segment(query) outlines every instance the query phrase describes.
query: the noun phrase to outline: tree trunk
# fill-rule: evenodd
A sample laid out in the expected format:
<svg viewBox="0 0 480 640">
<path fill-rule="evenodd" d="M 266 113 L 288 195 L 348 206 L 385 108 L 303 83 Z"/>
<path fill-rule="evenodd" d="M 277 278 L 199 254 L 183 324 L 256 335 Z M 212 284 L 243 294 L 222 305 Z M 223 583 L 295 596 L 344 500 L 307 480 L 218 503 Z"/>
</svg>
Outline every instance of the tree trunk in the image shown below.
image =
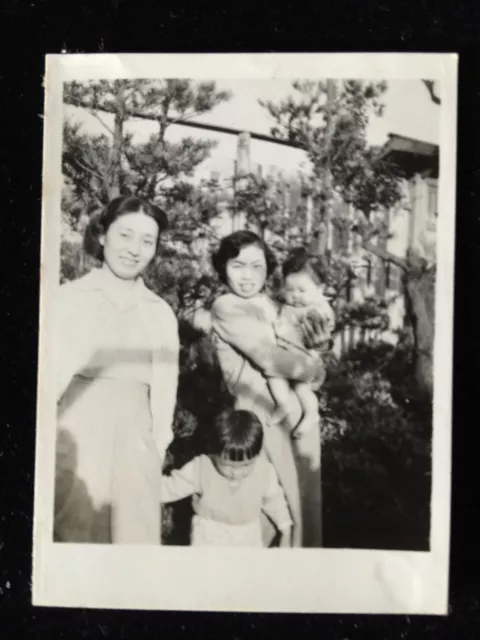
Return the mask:
<svg viewBox="0 0 480 640">
<path fill-rule="evenodd" d="M 433 351 L 435 316 L 435 269 L 421 272 L 406 272 L 404 277 L 407 316 L 412 326 L 414 338 L 415 356 L 415 373 L 416 379 L 421 388 L 431 394 L 433 393 Z"/>
<path fill-rule="evenodd" d="M 332 112 L 336 96 L 336 88 L 334 80 L 328 79 L 327 82 L 325 118 L 326 122 L 325 136 L 324 140 L 326 161 L 320 172 L 322 183 L 321 196 L 317 199 L 316 226 L 310 248 L 312 252 L 318 255 L 325 255 L 328 253 L 329 245 L 328 239 L 332 217 L 333 203 L 333 182 L 331 160 L 331 147 L 335 124 Z"/>
<path fill-rule="evenodd" d="M 433 350 L 435 315 L 435 278 L 436 272 L 435 268 L 426 269 L 424 262 L 419 255 L 410 250 L 405 260 L 398 257 L 364 239 L 363 245 L 365 249 L 384 260 L 388 260 L 403 270 L 403 276 L 406 318 L 412 329 L 414 345 L 415 361 L 415 376 L 420 387 L 431 395 L 433 391 Z"/>
<path fill-rule="evenodd" d="M 119 196 L 121 192 L 120 184 L 121 162 L 121 152 L 123 140 L 123 128 L 125 120 L 125 108 L 124 85 L 122 81 L 115 81 L 115 88 L 116 91 L 115 100 L 114 134 L 112 144 L 111 169 L 109 199 L 113 199 Z"/>
</svg>

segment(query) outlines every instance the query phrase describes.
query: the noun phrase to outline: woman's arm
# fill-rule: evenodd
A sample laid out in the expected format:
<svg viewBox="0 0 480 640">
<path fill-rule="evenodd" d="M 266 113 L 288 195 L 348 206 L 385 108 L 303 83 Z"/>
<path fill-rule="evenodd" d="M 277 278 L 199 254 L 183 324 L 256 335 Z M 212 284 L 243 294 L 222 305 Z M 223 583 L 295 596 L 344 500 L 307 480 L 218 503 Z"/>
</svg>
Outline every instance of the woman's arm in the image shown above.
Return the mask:
<svg viewBox="0 0 480 640">
<path fill-rule="evenodd" d="M 293 524 L 284 492 L 280 484 L 276 472 L 271 462 L 267 461 L 268 468 L 267 471 L 268 477 L 266 490 L 263 499 L 262 509 L 275 525 L 282 534 L 289 533 Z"/>
<path fill-rule="evenodd" d="M 95 325 L 96 299 L 91 292 L 78 290 L 78 280 L 60 286 L 58 291 L 53 314 L 55 318 L 55 341 L 54 350 L 56 358 L 57 402 L 61 399 L 75 374 L 88 365 L 95 352 Z"/>
<path fill-rule="evenodd" d="M 309 382 L 318 376 L 319 369 L 324 367 L 320 360 L 315 354 L 301 353 L 291 353 L 277 346 L 272 336 L 271 328 L 267 322 L 259 319 L 248 308 L 248 302 L 231 296 L 223 296 L 217 300 L 212 309 L 212 327 L 219 337 L 240 352 L 268 377 L 278 377 L 293 380 Z"/>
<path fill-rule="evenodd" d="M 152 401 L 154 412 L 153 435 L 160 458 L 164 461 L 165 453 L 173 438 L 173 422 L 177 396 L 179 369 L 179 356 L 180 346 L 177 320 L 171 308 L 165 305 L 159 315 L 157 329 L 158 333 L 154 354 L 154 379 L 152 383 Z"/>
</svg>

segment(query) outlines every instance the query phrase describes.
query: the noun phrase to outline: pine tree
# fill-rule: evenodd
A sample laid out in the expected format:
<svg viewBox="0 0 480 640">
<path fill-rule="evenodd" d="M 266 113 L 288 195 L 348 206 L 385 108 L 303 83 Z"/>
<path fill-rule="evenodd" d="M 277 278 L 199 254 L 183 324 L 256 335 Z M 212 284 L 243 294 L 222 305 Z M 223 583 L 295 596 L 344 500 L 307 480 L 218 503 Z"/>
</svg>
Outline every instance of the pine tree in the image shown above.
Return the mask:
<svg viewBox="0 0 480 640">
<path fill-rule="evenodd" d="M 179 120 L 184 120 L 207 112 L 230 97 L 227 92 L 218 91 L 214 82 L 194 83 L 188 79 L 148 80 L 136 79 L 79 83 L 75 82 L 66 83 L 64 90 L 64 103 L 82 108 L 99 120 L 105 130 L 104 134 L 93 136 L 84 132 L 80 125 L 66 121 L 64 133 L 63 171 L 71 183 L 75 200 L 88 209 L 103 205 L 110 199 L 122 194 L 131 193 L 155 200 L 161 195 L 164 189 L 178 179 L 191 176 L 195 168 L 207 157 L 214 146 L 210 140 L 197 140 L 187 137 L 175 144 L 167 140 L 168 127 Z M 131 134 L 126 132 L 126 124 L 134 118 L 149 118 L 157 122 L 158 130 L 144 143 L 137 143 Z"/>
</svg>

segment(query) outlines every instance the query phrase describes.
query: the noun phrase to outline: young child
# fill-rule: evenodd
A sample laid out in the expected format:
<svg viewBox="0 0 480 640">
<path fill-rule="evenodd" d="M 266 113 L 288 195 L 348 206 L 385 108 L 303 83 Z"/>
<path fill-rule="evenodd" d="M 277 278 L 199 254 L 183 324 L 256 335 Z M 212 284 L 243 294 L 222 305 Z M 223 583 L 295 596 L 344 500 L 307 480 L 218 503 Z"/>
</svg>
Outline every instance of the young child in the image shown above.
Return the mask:
<svg viewBox="0 0 480 640">
<path fill-rule="evenodd" d="M 309 322 L 324 339 L 318 348 L 329 343 L 335 323 L 334 313 L 323 293 L 323 286 L 320 278 L 315 270 L 307 253 L 302 250 L 294 250 L 285 262 L 282 269 L 284 284 L 284 302 L 275 325 L 278 344 L 289 350 L 308 349 L 305 332 L 306 326 Z M 292 382 L 279 378 L 269 378 L 269 389 L 277 404 L 279 415 L 288 419 L 288 408 L 284 404 L 288 386 L 293 388 L 300 402 L 303 412 L 302 420 L 297 426 L 291 425 L 295 430 L 293 436 L 299 437 L 319 423 L 318 402 L 311 385 L 299 382 Z"/>
<path fill-rule="evenodd" d="M 216 420 L 212 428 L 209 454 L 198 456 L 181 468 L 163 476 L 161 491 L 161 503 L 169 503 L 191 496 L 194 514 L 191 533 L 191 544 L 195 546 L 215 545 L 225 546 L 262 547 L 260 516 L 262 511 L 272 520 L 281 535 L 280 546 L 290 546 L 290 537 L 292 522 L 284 493 L 280 485 L 274 468 L 263 451 L 263 428 L 257 416 L 249 411 L 230 410 L 222 413 Z"/>
</svg>

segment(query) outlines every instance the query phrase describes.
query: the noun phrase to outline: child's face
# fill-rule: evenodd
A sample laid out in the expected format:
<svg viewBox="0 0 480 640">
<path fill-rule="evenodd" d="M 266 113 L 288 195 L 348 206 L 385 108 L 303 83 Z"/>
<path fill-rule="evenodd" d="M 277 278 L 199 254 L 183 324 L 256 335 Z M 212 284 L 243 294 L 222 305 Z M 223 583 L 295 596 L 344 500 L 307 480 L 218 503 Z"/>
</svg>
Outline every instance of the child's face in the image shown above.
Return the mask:
<svg viewBox="0 0 480 640">
<path fill-rule="evenodd" d="M 314 302 L 315 297 L 318 292 L 319 288 L 312 278 L 308 273 L 303 271 L 301 272 L 289 274 L 285 279 L 284 295 L 286 304 L 296 307 L 304 307 L 308 306 Z"/>
<path fill-rule="evenodd" d="M 242 248 L 237 257 L 230 259 L 227 263 L 226 268 L 227 282 L 229 287 L 234 294 L 242 298 L 250 298 L 258 294 L 263 288 L 267 275 L 267 266 L 264 252 L 262 248 L 254 244 Z"/>
<path fill-rule="evenodd" d="M 214 457 L 214 463 L 219 473 L 228 480 L 235 483 L 244 480 L 252 472 L 255 459 L 238 462 L 231 461 L 221 456 L 218 455 Z"/>
</svg>

